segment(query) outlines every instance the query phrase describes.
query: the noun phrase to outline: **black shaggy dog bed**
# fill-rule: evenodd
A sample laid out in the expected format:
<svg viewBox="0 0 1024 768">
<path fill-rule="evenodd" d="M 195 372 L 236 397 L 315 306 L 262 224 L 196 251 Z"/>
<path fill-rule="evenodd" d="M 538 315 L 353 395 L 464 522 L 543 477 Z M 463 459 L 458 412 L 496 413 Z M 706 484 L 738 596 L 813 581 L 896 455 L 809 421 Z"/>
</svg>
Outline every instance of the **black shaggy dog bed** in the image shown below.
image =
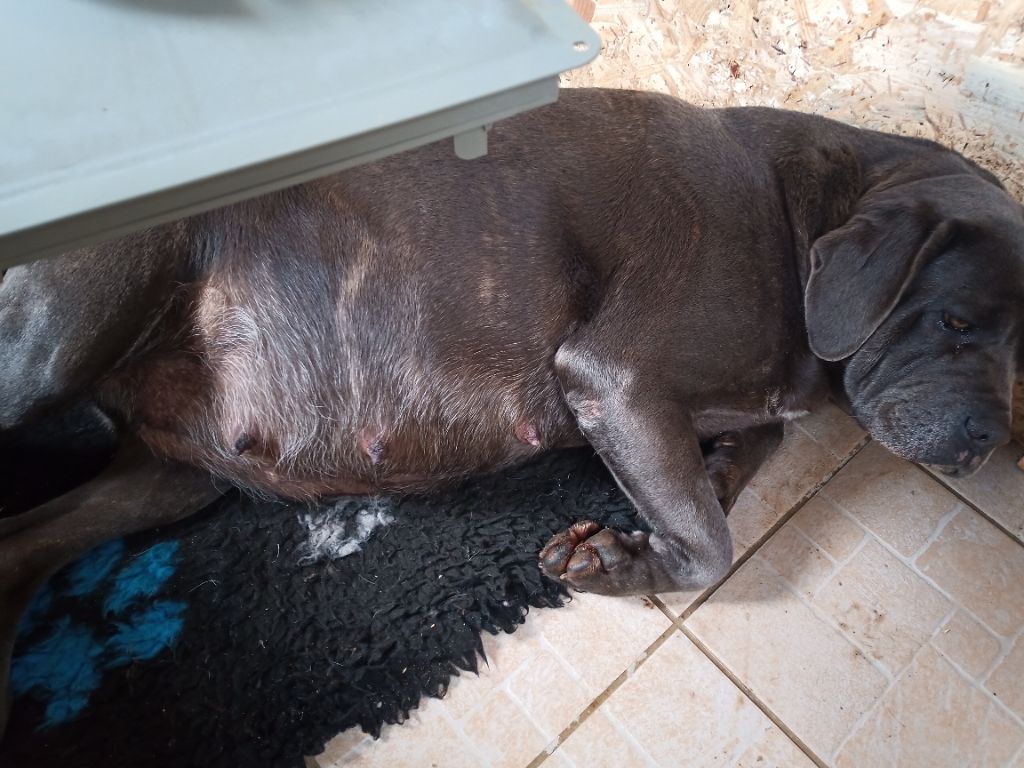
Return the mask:
<svg viewBox="0 0 1024 768">
<path fill-rule="evenodd" d="M 480 632 L 514 631 L 531 607 L 561 606 L 565 593 L 539 573 L 536 554 L 551 534 L 582 518 L 625 527 L 635 525 L 630 507 L 591 451 L 557 453 L 521 469 L 477 480 L 428 498 L 345 498 L 329 505 L 311 506 L 256 501 L 234 492 L 183 523 L 105 544 L 52 578 L 22 621 L 11 674 L 16 700 L 0 754 L 0 765 L 12 768 L 153 766 L 298 767 L 341 730 L 357 726 L 376 735 L 384 723 L 401 722 L 424 695 L 442 696 L 452 675 L 475 671 L 483 658 Z M 0 500 L 7 512 L 28 506 L 91 475 L 104 463 L 104 431 L 78 413 L 26 434 L 6 436 L 0 443 L 0 458 L 19 480 Z"/>
</svg>

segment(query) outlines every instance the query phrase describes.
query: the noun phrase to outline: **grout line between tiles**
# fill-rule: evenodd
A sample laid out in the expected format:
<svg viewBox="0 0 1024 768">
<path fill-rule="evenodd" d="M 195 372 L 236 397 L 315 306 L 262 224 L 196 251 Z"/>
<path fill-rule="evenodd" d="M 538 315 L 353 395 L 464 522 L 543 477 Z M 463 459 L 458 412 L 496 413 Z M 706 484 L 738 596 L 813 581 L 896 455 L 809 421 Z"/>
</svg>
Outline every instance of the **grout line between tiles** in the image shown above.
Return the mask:
<svg viewBox="0 0 1024 768">
<path fill-rule="evenodd" d="M 788 591 L 790 595 L 800 602 L 822 622 L 837 632 L 849 644 L 888 681 L 893 680 L 894 674 L 871 653 L 869 648 L 863 646 L 860 640 L 843 630 L 838 619 L 813 601 L 813 596 L 810 597 L 794 585 L 769 562 L 763 558 L 758 559 L 779 578 L 784 589 Z"/>
<path fill-rule="evenodd" d="M 908 557 L 899 552 L 887 541 L 878 536 L 871 530 L 865 529 L 867 535 L 858 547 L 847 557 L 842 566 L 830 575 L 828 580 L 836 578 L 843 567 L 854 559 L 869 541 L 874 541 L 947 600 L 951 604 L 950 612 L 940 621 L 930 637 L 914 653 L 911 659 L 902 669 L 891 672 L 883 665 L 857 640 L 839 627 L 835 618 L 818 606 L 813 599 L 809 600 L 767 561 L 766 565 L 777 573 L 785 587 L 827 624 L 837 630 L 852 645 L 860 651 L 864 658 L 879 670 L 888 681 L 887 686 L 879 698 L 858 720 L 836 750 L 836 755 L 863 724 L 876 707 L 898 683 L 914 662 L 923 647 L 931 645 L 934 650 L 947 661 L 970 686 L 982 692 L 988 698 L 991 694 L 981 681 L 987 677 L 974 679 L 932 645 L 931 641 L 957 610 L 961 610 L 999 640 L 1001 649 L 996 659 L 986 672 L 988 676 L 1011 652 L 1017 636 L 1024 636 L 1024 628 L 1015 637 L 1005 638 L 994 630 L 970 609 L 963 605 L 959 599 L 937 584 L 933 579 L 918 568 L 916 560 L 931 544 L 926 545 Z M 949 523 L 966 507 L 961 503 L 957 503 L 952 510 L 941 518 L 928 542 L 934 542 Z M 1024 725 L 1024 719 L 1001 700 L 994 699 L 996 707 L 1018 724 Z M 850 514 L 840 502 L 831 500 L 841 512 Z M 824 584 L 817 589 L 814 596 L 823 588 Z"/>
<path fill-rule="evenodd" d="M 978 676 L 977 681 L 987 688 L 987 683 L 989 679 L 998 667 L 1004 662 L 1018 642 L 1022 642 L 1022 638 L 1024 638 L 1024 626 L 1014 636 L 1007 638 L 995 634 L 1000 644 L 1000 651 L 995 658 L 985 670 Z M 982 627 L 991 633 L 994 631 L 976 617 L 972 616 Z"/>
<path fill-rule="evenodd" d="M 996 708 L 1018 725 L 1024 726 L 1024 720 L 982 685 L 980 679 L 976 680 L 934 645 L 934 640 L 950 617 L 957 609 L 964 608 L 954 601 L 952 613 L 941 623 L 927 640 L 915 651 L 910 661 L 893 677 L 891 682 L 887 687 L 853 725 L 836 749 L 833 755 L 838 756 L 850 741 L 870 718 L 877 709 L 881 708 L 889 695 L 910 672 L 922 652 L 928 648 L 950 666 L 957 675 L 971 687 L 983 694 L 985 699 L 992 703 Z M 1024 750 L 1023 744 L 1020 750 Z"/>
<path fill-rule="evenodd" d="M 905 555 L 894 548 L 892 544 L 878 535 L 874 531 L 865 528 L 869 539 L 874 541 L 926 583 L 977 623 L 1000 643 L 1001 649 L 999 656 L 986 674 L 990 674 L 1009 654 L 1016 637 L 1024 634 L 1024 627 L 1015 635 L 1007 637 L 994 629 L 971 608 L 963 604 L 958 597 L 936 582 L 932 576 L 921 570 L 916 561 L 926 551 L 927 547 L 921 549 L 909 556 Z M 973 508 L 959 502 L 953 510 L 942 518 L 937 525 L 937 530 L 930 535 L 929 540 L 934 543 L 947 525 L 962 511 Z M 839 501 L 831 500 L 836 507 L 849 516 L 854 517 Z M 863 548 L 863 542 L 858 550 Z"/>
<path fill-rule="evenodd" d="M 835 568 L 841 567 L 840 561 L 815 541 L 795 523 L 792 528 L 798 536 L 815 550 L 819 554 L 823 557 Z"/>
<path fill-rule="evenodd" d="M 543 749 L 531 762 L 527 764 L 526 768 L 535 768 L 540 765 L 592 714 L 664 644 L 678 629 L 677 625 L 670 622 L 666 630 L 647 647 L 642 655 L 618 675 L 558 736 L 553 742 Z"/>
<path fill-rule="evenodd" d="M 643 744 L 619 719 L 614 713 L 607 710 L 603 713 L 605 718 L 615 726 L 622 738 L 630 743 L 636 751 L 636 753 L 644 759 L 645 763 L 645 768 L 660 768 Z"/>
<path fill-rule="evenodd" d="M 823 760 L 765 703 L 747 686 L 686 626 L 679 626 L 680 630 L 718 669 L 728 679 L 783 733 L 816 765 L 820 768 L 829 768 L 827 763 Z"/>
<path fill-rule="evenodd" d="M 956 498 L 965 506 L 978 514 L 1008 537 L 1015 543 L 1020 546 L 1024 547 L 1024 542 L 1019 536 L 1014 534 L 1002 523 L 997 520 L 978 505 L 969 499 L 957 489 L 947 484 L 920 465 L 913 464 L 914 467 L 951 494 Z"/>
<path fill-rule="evenodd" d="M 678 629 L 693 641 L 687 629 L 683 628 L 683 622 L 713 594 L 769 539 L 805 505 L 837 474 L 871 442 L 870 436 L 865 435 L 849 454 L 802 498 L 789 509 L 736 560 L 725 577 L 717 584 L 705 590 L 678 615 L 671 611 L 658 596 L 646 596 L 650 601 L 666 615 L 672 623 L 647 649 L 644 655 L 633 665 L 622 673 L 568 726 L 559 735 L 552 745 L 548 746 L 529 763 L 526 768 L 537 768 L 602 704 Z M 747 694 L 772 721 L 808 755 L 812 754 L 787 727 L 778 722 L 774 715 L 770 715 L 754 696 Z M 725 673 L 741 690 L 746 691 L 731 674 Z M 819 758 L 810 757 L 818 766 L 825 766 Z M 723 669 L 716 659 L 711 659 L 719 668 Z M 703 651 L 703 645 L 697 644 Z"/>
<path fill-rule="evenodd" d="M 879 708 L 883 707 L 886 698 L 913 666 L 916 659 L 923 648 L 930 645 L 930 641 L 924 643 L 916 650 L 908 663 L 895 674 L 890 676 L 885 688 L 871 704 L 850 727 L 848 731 L 834 750 L 833 757 L 838 756 L 850 741 Z"/>
<path fill-rule="evenodd" d="M 867 435 L 857 447 L 819 483 L 776 520 L 743 554 L 738 557 L 723 579 L 697 596 L 680 614 L 672 619 L 680 626 L 687 619 L 736 573 L 772 536 L 808 503 L 851 461 L 872 441 Z"/>
<path fill-rule="evenodd" d="M 997 709 L 1007 715 L 1016 723 L 1024 725 L 1024 720 L 999 699 L 994 698 L 982 682 L 1010 653 L 1014 642 L 1013 638 L 1008 639 L 995 631 L 955 596 L 940 586 L 928 575 L 921 571 L 915 561 L 938 539 L 942 532 L 960 512 L 971 508 L 987 520 L 991 519 L 962 496 L 933 476 L 917 464 L 913 465 L 959 501 L 954 508 L 940 519 L 925 545 L 908 556 L 899 552 L 888 542 L 869 529 L 862 527 L 868 535 L 856 551 L 862 550 L 867 541 L 873 540 L 951 603 L 950 611 L 939 623 L 929 638 L 916 650 L 908 663 L 901 669 L 893 673 L 883 670 L 889 682 L 886 688 L 851 728 L 833 754 L 837 756 L 913 666 L 923 648 L 929 647 L 946 661 L 968 685 L 984 694 L 986 699 L 992 700 Z M 975 679 L 934 646 L 933 640 L 958 610 L 962 611 L 998 640 L 1001 648 L 999 655 L 982 677 Z M 860 524 L 856 517 L 839 502 L 833 499 L 832 503 L 842 512 Z M 1016 538 L 997 525 L 1002 532 L 1019 544 Z M 848 641 L 860 648 L 859 644 L 843 632 Z M 874 662 L 872 655 L 865 653 L 865 658 Z M 854 558 L 855 554 L 847 558 L 847 563 Z M 1024 635 L 1024 630 L 1019 630 L 1018 636 Z M 824 614 L 831 624 L 831 618 Z"/>
<path fill-rule="evenodd" d="M 1024 757 L 1024 742 L 1022 744 L 1010 759 L 1007 765 L 1012 766 L 1020 764 L 1022 757 Z"/>
<path fill-rule="evenodd" d="M 854 548 L 848 556 L 841 561 L 838 561 L 836 566 L 831 573 L 827 575 L 811 594 L 812 601 L 816 599 L 843 571 L 861 552 L 873 538 L 870 532 L 866 532 L 862 539 Z M 784 580 L 788 581 L 780 572 L 779 576 Z M 771 568 L 771 563 L 767 563 Z"/>
<path fill-rule="evenodd" d="M 652 602 L 651 603 L 659 609 L 668 619 L 670 623 L 674 624 L 676 617 L 674 613 L 657 595 L 649 595 L 644 597 Z"/>
<path fill-rule="evenodd" d="M 935 528 L 922 545 L 914 552 L 902 558 L 909 564 L 916 564 L 916 561 L 921 557 L 938 541 L 942 534 L 955 517 L 965 510 L 969 509 L 958 499 L 957 503 L 950 512 L 949 512 L 940 519 Z"/>
<path fill-rule="evenodd" d="M 939 653 L 975 687 L 1020 725 L 1024 727 L 1024 715 L 1018 713 L 1001 698 L 997 696 L 990 686 L 989 681 L 994 672 L 1004 663 L 1024 634 L 1019 631 L 1015 637 L 1008 639 L 1001 639 L 1002 647 L 994 662 L 977 679 L 970 675 L 958 665 L 939 651 Z"/>
<path fill-rule="evenodd" d="M 962 610 L 962 606 L 954 604 L 952 612 L 932 634 L 924 644 L 929 647 L 947 663 L 972 687 L 981 692 L 985 698 L 1020 726 L 1024 726 L 1024 718 L 1015 711 L 993 692 L 985 683 L 994 671 L 1006 658 L 1019 638 L 1024 635 L 1024 631 L 1020 632 L 1013 638 L 1007 641 L 1001 640 L 1002 649 L 996 659 L 983 673 L 976 677 L 951 658 L 942 650 L 936 646 L 935 641 L 957 610 Z M 920 651 L 915 652 L 915 658 Z"/>
</svg>

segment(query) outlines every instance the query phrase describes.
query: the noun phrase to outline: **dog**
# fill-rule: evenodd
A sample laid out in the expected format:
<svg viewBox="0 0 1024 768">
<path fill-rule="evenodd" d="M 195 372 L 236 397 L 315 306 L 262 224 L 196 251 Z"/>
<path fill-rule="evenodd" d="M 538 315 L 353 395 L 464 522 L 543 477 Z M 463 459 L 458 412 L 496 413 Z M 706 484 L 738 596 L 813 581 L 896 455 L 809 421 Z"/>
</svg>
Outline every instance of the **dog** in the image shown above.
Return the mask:
<svg viewBox="0 0 1024 768">
<path fill-rule="evenodd" d="M 1009 435 L 1011 386 L 1024 356 L 1024 212 L 992 174 L 940 144 L 849 127 L 821 117 L 764 108 L 701 109 L 666 96 L 635 91 L 564 90 L 556 104 L 496 124 L 485 158 L 463 162 L 439 144 L 7 272 L 0 290 L 0 428 L 11 429 L 83 398 L 97 404 L 127 437 L 118 458 L 100 477 L 36 509 L 0 522 L 0 666 L 9 663 L 16 619 L 39 584 L 63 563 L 101 540 L 186 516 L 218 493 L 211 476 L 258 493 L 302 500 L 358 493 L 417 492 L 528 460 L 542 451 L 589 443 L 600 456 L 651 530 L 620 532 L 583 520 L 553 537 L 540 554 L 542 571 L 576 589 L 616 596 L 701 588 L 721 580 L 733 562 L 726 516 L 738 494 L 781 439 L 784 425 L 831 395 L 843 401 L 873 438 L 896 454 L 958 476 L 976 470 Z"/>
</svg>

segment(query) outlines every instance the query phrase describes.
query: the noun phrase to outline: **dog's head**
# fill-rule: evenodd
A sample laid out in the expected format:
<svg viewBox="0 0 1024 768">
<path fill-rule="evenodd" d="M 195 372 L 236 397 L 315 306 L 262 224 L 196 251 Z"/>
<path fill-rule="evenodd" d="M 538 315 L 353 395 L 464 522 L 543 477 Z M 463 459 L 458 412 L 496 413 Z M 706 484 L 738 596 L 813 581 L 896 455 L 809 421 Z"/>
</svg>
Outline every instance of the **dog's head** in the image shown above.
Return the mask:
<svg viewBox="0 0 1024 768">
<path fill-rule="evenodd" d="M 817 239 L 811 250 L 811 269 L 805 292 L 807 325 L 811 350 L 823 360 L 844 362 L 843 383 L 856 417 L 875 439 L 899 456 L 958 475 L 970 473 L 980 467 L 995 448 L 1009 439 L 1013 379 L 1024 363 L 1024 211 L 1003 189 L 973 173 L 901 182 L 863 198 L 849 222 Z"/>
</svg>

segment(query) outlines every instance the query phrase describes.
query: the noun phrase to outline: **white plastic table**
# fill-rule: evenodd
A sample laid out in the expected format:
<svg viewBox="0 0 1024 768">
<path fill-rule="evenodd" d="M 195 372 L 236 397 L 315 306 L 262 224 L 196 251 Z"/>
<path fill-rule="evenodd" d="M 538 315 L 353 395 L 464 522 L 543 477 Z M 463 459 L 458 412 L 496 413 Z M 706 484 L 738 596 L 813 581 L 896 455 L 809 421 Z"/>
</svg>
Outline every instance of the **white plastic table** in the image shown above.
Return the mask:
<svg viewBox="0 0 1024 768">
<path fill-rule="evenodd" d="M 496 120 L 556 100 L 558 74 L 589 62 L 600 51 L 597 35 L 561 0 L 0 0 L 0 267 L 24 262 L 245 198 L 452 135 L 458 155 L 470 158 L 486 151 L 485 127 Z"/>
</svg>

